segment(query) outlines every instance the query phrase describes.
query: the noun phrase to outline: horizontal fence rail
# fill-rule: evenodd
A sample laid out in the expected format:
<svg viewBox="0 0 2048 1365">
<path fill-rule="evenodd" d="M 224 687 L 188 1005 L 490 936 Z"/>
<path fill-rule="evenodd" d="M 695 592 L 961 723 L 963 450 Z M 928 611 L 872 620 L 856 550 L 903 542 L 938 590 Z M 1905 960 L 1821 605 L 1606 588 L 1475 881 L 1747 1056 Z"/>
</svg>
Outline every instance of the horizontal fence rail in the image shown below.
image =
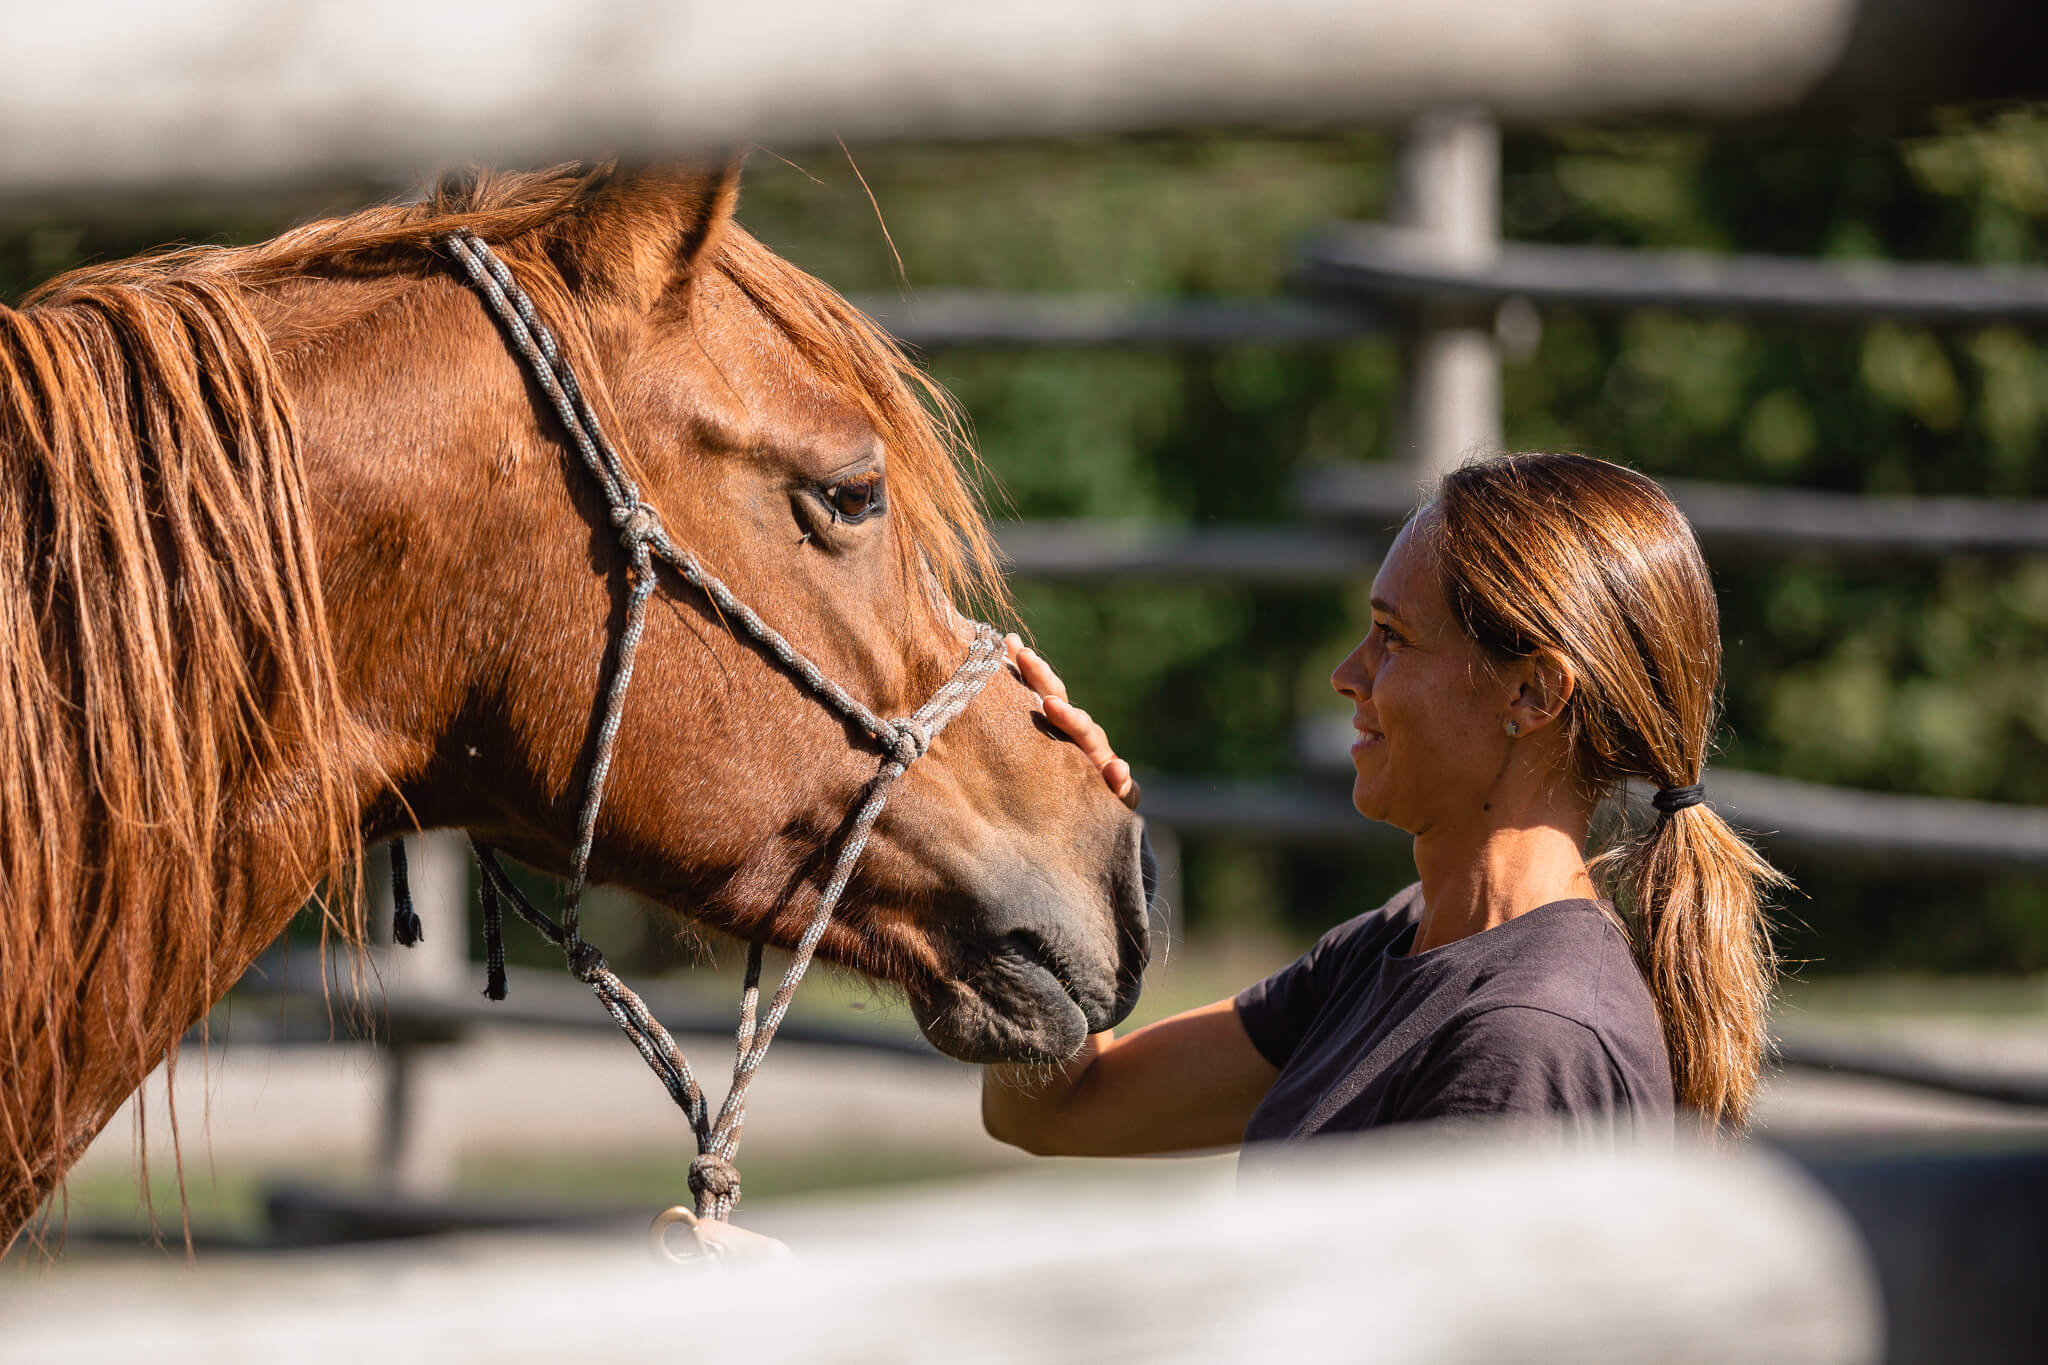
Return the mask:
<svg viewBox="0 0 2048 1365">
<path fill-rule="evenodd" d="M 205 1032 L 195 1027 L 186 1042 L 233 1046 L 324 1045 L 353 1035 L 400 1050 L 460 1042 L 478 1029 L 529 1029 L 549 1032 L 613 1034 L 617 1027 L 588 990 L 556 970 L 510 967 L 507 1000 L 492 1003 L 477 992 L 370 987 L 358 994 L 340 971 L 324 971 L 306 954 L 268 953 L 236 984 L 235 995 L 243 1003 L 276 1002 L 286 1008 L 226 1012 Z M 2001 1067 L 1899 1047 L 1894 1041 L 1847 1038 L 1837 1030 L 1805 1026 L 1795 1019 L 1778 1024 L 1771 1060 L 1778 1067 L 1832 1072 L 2019 1107 L 2048 1108 L 2048 1077 L 2009 1066 Z M 1202 784 L 1148 776 L 1145 805 L 1176 816 L 1178 827 L 1263 839 L 1301 836 L 1304 818 L 1328 822 L 1331 843 L 1376 842 L 1392 853 L 1406 845 L 1407 836 L 1389 826 L 1366 822 L 1347 806 L 1322 794 L 1294 793 L 1291 800 L 1265 784 Z M 943 1065 L 956 1065 L 909 1028 L 845 1027 L 798 1018 L 786 1022 L 777 1037 L 798 1045 L 867 1053 Z M 706 1006 L 700 992 L 680 991 L 657 981 L 639 992 L 651 1011 L 678 1039 L 711 1038 L 724 1045 L 734 1023 L 731 1009 Z"/>
<path fill-rule="evenodd" d="M 757 0 L 751 4 L 593 6 L 580 0 L 446 0 L 432 7 L 373 0 L 342 7 L 288 0 L 193 0 L 175 7 L 87 1 L 10 7 L 7 78 L 0 86 L 0 193 L 407 177 L 424 167 L 465 162 L 527 166 L 611 152 L 637 161 L 709 153 L 748 143 L 823 145 L 833 137 L 987 137 L 1279 123 L 1289 127 L 1398 121 L 1450 107 L 1489 108 L 1511 118 L 1551 121 L 1667 113 L 1717 117 L 1854 109 L 1881 113 L 2037 91 L 2048 68 L 2038 7 L 2021 0 L 1948 0 L 1934 22 L 1911 0 L 1712 0 L 1645 5 L 1636 0 L 1439 0 L 1424 13 L 1399 0 L 1178 0 L 994 0 L 941 6 L 907 0 Z"/>
<path fill-rule="evenodd" d="M 1851 858 L 1870 866 L 1965 872 L 2048 870 L 2048 809 L 1850 790 L 1762 774 L 1715 769 L 1704 778 L 1717 811 L 1767 845 L 1792 852 Z M 1365 847 L 1379 842 L 1404 848 L 1408 839 L 1390 827 L 1368 823 L 1351 808 L 1347 790 L 1325 779 L 1205 779 L 1141 773 L 1147 816 L 1188 836 L 1237 837 L 1308 846 Z"/>
<path fill-rule="evenodd" d="M 372 976 L 357 984 L 344 964 L 274 947 L 236 985 L 232 1005 L 186 1036 L 187 1045 L 239 1046 L 324 1045 L 355 1037 L 402 1053 L 465 1041 L 479 1030 L 506 1029 L 611 1035 L 617 1027 L 587 989 L 558 970 L 511 967 L 506 1000 L 492 1003 L 473 988 L 481 978 L 481 964 L 457 986 L 408 984 L 402 970 L 390 985 Z M 1143 776 L 1147 817 L 1182 832 L 1280 842 L 1375 846 L 1389 855 L 1405 851 L 1409 836 L 1389 825 L 1366 821 L 1351 808 L 1346 791 L 1327 782 L 1203 781 L 1148 774 Z M 2014 1106 L 2048 1108 L 2048 1078 L 2019 1069 L 1814 1027 L 1795 1018 L 1777 1025 L 1773 1065 L 1834 1072 Z M 799 1017 L 786 1022 L 778 1036 L 790 1043 L 955 1066 L 909 1026 L 845 1026 Z M 734 1020 L 731 1001 L 708 1004 L 704 993 L 655 980 L 639 990 L 650 1011 L 680 1040 L 717 1039 L 709 1057 L 727 1047 Z M 1713 777 L 1718 788 L 1734 774 Z M 397 963 L 407 967 L 416 949 Z"/>
<path fill-rule="evenodd" d="M 908 297 L 857 295 L 852 301 L 904 343 L 921 348 L 1146 347 L 1202 347 L 1257 343 L 1330 344 L 1383 335 L 1387 326 L 1373 312 L 1357 305 L 1284 298 L 1188 298 L 966 290 L 919 290 Z"/>
<path fill-rule="evenodd" d="M 1889 321 L 1951 327 L 2003 325 L 2048 327 L 2048 270 L 2000 266 L 1848 261 L 1623 248 L 1503 243 L 1489 260 L 1450 258 L 1429 236 L 1413 230 L 1374 224 L 1350 224 L 1325 229 L 1305 247 L 1298 269 L 1303 286 L 1378 304 L 1390 301 L 1491 305 L 1511 299 L 1599 311 L 1660 310 L 1826 324 L 1861 324 Z"/>
<path fill-rule="evenodd" d="M 1938 557 L 1956 554 L 2048 553 L 2048 501 L 1866 495 L 1721 484 L 1681 479 L 1658 480 L 1687 517 L 1707 552 L 1778 556 L 1801 550 L 1874 556 Z M 1416 506 L 1420 490 L 1413 474 L 1388 465 L 1331 465 L 1309 471 L 1297 483 L 1297 504 L 1311 517 L 1352 523 L 1377 534 L 1393 528 Z"/>
<path fill-rule="evenodd" d="M 1800 852 L 1851 856 L 1866 864 L 1971 870 L 2048 870 L 2048 808 L 1854 790 L 1759 773 L 1712 768 L 1703 779 L 1716 810 L 1767 843 Z M 1352 772 L 1347 750 L 1353 735 L 1348 715 L 1324 715 L 1304 723 L 1296 735 L 1297 758 L 1306 770 L 1326 775 L 1324 781 L 1274 803 L 1275 811 L 1318 800 L 1311 792 L 1325 792 L 1323 813 L 1304 819 L 1298 838 L 1315 843 L 1338 830 L 1340 813 L 1349 812 L 1348 792 L 1328 785 L 1328 777 Z M 1238 783 L 1230 789 L 1256 803 L 1268 783 Z M 1227 824 L 1221 821 L 1198 827 L 1207 833 L 1227 833 Z M 1148 806 L 1159 787 L 1157 778 L 1144 781 Z M 1187 814 L 1201 816 L 1200 803 L 1189 802 Z M 1646 805 L 1648 789 L 1630 795 Z"/>
<path fill-rule="evenodd" d="M 1779 1066 L 1851 1075 L 2018 1107 L 2048 1109 L 2048 1074 L 2011 1067 L 1991 1066 L 1948 1057 L 1937 1057 L 1901 1048 L 1897 1043 L 1846 1038 L 1831 1030 L 1816 1029 L 1793 1022 L 1774 1022 L 1775 1039 L 1771 1059 Z"/>
<path fill-rule="evenodd" d="M 244 1012 L 225 1021 L 229 1031 L 270 1035 L 255 1041 L 328 1042 L 359 1028 L 376 1042 L 404 1046 L 453 1042 L 476 1027 L 536 1029 L 548 1031 L 615 1033 L 618 1027 L 591 991 L 561 971 L 515 967 L 507 969 L 507 999 L 493 1003 L 476 990 L 383 988 L 373 983 L 357 992 L 342 972 L 325 971 L 306 952 L 291 956 L 275 951 L 266 954 L 235 986 L 236 995 L 251 1000 L 280 1000 L 296 1010 L 288 1015 Z M 908 1029 L 838 1027 L 797 1018 L 786 1021 L 776 1034 L 779 1041 L 931 1060 L 941 1057 L 921 1036 Z M 709 1008 L 701 995 L 655 985 L 638 992 L 651 1012 L 672 1034 L 717 1037 L 728 1051 L 736 1017 L 733 1007 Z"/>
<path fill-rule="evenodd" d="M 1406 848 L 1412 840 L 1393 826 L 1366 820 L 1351 807 L 1347 784 L 1340 787 L 1321 774 L 1300 778 L 1225 778 L 1172 775 L 1141 771 L 1142 811 L 1148 821 L 1163 824 L 1183 836 L 1236 838 L 1293 845 L 1382 848 L 1395 853 Z"/>
<path fill-rule="evenodd" d="M 1270 586 L 1308 586 L 1365 581 L 1376 571 L 1379 556 L 1357 536 L 1314 528 L 1237 526 L 1178 527 L 1090 520 L 1039 520 L 1000 525 L 996 537 L 1014 575 L 1046 581 L 1129 579 L 1246 583 Z"/>
</svg>

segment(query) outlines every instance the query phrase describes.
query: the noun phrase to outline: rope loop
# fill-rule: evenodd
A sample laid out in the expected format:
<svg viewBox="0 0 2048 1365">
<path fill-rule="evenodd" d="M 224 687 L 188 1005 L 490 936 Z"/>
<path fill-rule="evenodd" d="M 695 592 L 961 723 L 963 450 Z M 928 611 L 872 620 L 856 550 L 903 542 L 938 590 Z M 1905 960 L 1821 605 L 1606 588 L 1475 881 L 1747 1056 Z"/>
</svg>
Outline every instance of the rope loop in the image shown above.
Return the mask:
<svg viewBox="0 0 2048 1365">
<path fill-rule="evenodd" d="M 736 1200 L 740 1191 L 741 1181 L 738 1169 L 724 1158 L 710 1154 L 702 1154 L 693 1159 L 688 1167 L 687 1184 L 693 1195 L 701 1199 L 706 1195 L 721 1199 L 729 1197 Z"/>
<path fill-rule="evenodd" d="M 641 546 L 657 539 L 662 534 L 662 524 L 656 509 L 642 500 L 630 506 L 615 507 L 611 510 L 610 519 L 618 531 L 618 538 L 623 547 L 630 552 L 636 552 Z"/>
<path fill-rule="evenodd" d="M 886 738 L 886 746 L 890 755 L 895 762 L 907 768 L 930 749 L 933 738 L 930 729 L 914 717 L 892 720 L 893 733 Z"/>
</svg>

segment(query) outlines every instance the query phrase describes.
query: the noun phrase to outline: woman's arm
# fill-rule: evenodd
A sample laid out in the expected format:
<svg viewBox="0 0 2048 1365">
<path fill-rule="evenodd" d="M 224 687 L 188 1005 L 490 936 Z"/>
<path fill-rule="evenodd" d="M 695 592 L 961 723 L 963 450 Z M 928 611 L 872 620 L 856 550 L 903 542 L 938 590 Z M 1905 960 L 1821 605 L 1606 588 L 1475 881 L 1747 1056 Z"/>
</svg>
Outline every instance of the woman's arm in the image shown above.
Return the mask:
<svg viewBox="0 0 2048 1365">
<path fill-rule="evenodd" d="M 1133 1155 L 1236 1146 L 1248 1119 L 1279 1073 L 1250 1041 L 1229 998 L 1154 1023 L 1121 1039 L 1106 1031 L 1089 1038 L 1076 1056 L 1057 1068 L 988 1068 L 984 1075 L 982 1108 L 986 1129 L 999 1139 L 1042 1155 Z M 1140 795 L 1127 763 L 1116 756 L 1101 726 L 1068 700 L 1066 688 L 1045 660 L 1011 634 L 1005 641 L 1008 660 L 1041 698 L 1046 716 L 1093 762 L 1111 791 L 1135 808 Z"/>
<path fill-rule="evenodd" d="M 1120 1039 L 1105 1031 L 1090 1038 L 1076 1057 L 1055 1070 L 988 1067 L 983 1077 L 982 1110 L 986 1130 L 1001 1140 L 1039 1155 L 1146 1155 L 1233 1146 L 1279 1072 L 1253 1046 L 1229 998 L 1151 1024 Z"/>
</svg>

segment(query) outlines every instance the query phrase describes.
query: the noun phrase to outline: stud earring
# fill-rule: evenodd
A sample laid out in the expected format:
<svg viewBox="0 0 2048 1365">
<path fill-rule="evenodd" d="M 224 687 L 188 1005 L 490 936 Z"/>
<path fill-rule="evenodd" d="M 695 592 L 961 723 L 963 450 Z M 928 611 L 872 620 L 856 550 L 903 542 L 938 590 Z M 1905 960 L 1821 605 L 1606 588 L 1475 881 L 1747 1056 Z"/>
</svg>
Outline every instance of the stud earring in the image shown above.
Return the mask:
<svg viewBox="0 0 2048 1365">
<path fill-rule="evenodd" d="M 1519 723 L 1511 719 L 1505 723 L 1505 732 L 1511 738 L 1518 737 L 1520 730 Z"/>
</svg>

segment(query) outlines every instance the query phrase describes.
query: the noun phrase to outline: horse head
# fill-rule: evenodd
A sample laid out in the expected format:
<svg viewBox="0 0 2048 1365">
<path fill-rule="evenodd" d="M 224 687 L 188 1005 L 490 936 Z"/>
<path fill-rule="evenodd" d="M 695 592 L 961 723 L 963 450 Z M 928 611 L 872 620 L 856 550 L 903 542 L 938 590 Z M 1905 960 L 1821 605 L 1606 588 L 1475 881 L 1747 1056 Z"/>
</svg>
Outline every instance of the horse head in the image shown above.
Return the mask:
<svg viewBox="0 0 2048 1365">
<path fill-rule="evenodd" d="M 564 432 L 475 294 L 423 244 L 458 226 L 488 241 L 536 300 L 666 531 L 844 689 L 883 717 L 907 714 L 954 672 L 972 633 L 955 600 L 1002 604 L 992 545 L 960 465 L 949 407 L 884 334 L 836 295 L 735 225 L 732 174 L 607 173 L 490 178 L 446 187 L 431 201 L 302 230 L 274 245 L 258 310 L 293 394 L 336 664 L 352 738 L 389 793 L 369 806 L 367 838 L 420 825 L 462 827 L 542 870 L 567 868 L 609 653 L 624 612 L 627 561 L 594 483 L 566 449 Z M 1062 1059 L 1131 1009 L 1148 952 L 1139 826 L 1006 670 L 899 782 L 820 947 L 821 955 L 904 990 L 926 1035 L 946 1053 L 973 1061 Z M 640 649 L 591 860 L 592 879 L 623 886 L 717 931 L 788 946 L 817 898 L 853 801 L 877 770 L 877 745 L 829 711 L 682 579 L 664 571 Z"/>
</svg>

